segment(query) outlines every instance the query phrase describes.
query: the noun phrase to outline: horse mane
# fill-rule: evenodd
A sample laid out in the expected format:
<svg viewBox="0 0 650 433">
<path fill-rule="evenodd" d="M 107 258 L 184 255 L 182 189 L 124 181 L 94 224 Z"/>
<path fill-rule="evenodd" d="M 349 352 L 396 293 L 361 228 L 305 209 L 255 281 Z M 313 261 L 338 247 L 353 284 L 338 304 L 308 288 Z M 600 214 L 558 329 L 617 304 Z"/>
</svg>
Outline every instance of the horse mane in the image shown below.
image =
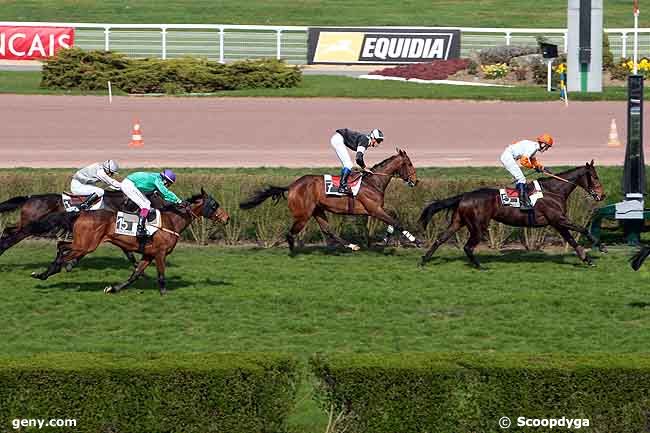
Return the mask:
<svg viewBox="0 0 650 433">
<path fill-rule="evenodd" d="M 396 155 L 392 155 L 384 160 L 378 163 L 371 167 L 371 171 L 372 169 L 373 171 L 378 168 L 382 168 L 383 167 L 397 157 L 401 155 L 397 154 Z"/>
</svg>

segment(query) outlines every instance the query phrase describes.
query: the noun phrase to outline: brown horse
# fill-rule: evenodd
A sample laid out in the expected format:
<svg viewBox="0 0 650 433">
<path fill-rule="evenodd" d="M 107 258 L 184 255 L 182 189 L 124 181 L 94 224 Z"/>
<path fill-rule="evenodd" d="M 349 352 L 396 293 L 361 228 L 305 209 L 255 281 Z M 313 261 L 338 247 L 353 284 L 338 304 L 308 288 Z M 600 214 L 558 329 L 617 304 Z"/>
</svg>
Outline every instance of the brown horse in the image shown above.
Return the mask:
<svg viewBox="0 0 650 433">
<path fill-rule="evenodd" d="M 531 216 L 517 208 L 501 206 L 499 190 L 485 188 L 430 203 L 423 211 L 420 217 L 421 224 L 425 227 L 430 221 L 434 214 L 444 209 L 453 209 L 454 211 L 449 227 L 432 245 L 422 259 L 421 266 L 429 261 L 439 246 L 444 243 L 456 232 L 464 226 L 468 228 L 470 236 L 464 247 L 464 251 L 472 264 L 480 269 L 480 264 L 473 253 L 474 248 L 479 244 L 491 219 L 512 226 L 527 226 L 540 227 L 550 225 L 558 231 L 565 241 L 573 247 L 580 258 L 589 265 L 594 265 L 583 248 L 578 244 L 569 231 L 575 231 L 585 235 L 593 244 L 597 243 L 588 230 L 570 221 L 566 215 L 568 198 L 577 185 L 584 189 L 597 201 L 602 200 L 605 196 L 592 160 L 592 162 L 549 178 L 543 178 L 538 180 L 544 195 L 534 206 L 534 214 Z M 606 252 L 605 245 L 599 244 L 600 251 Z M 529 192 L 532 187 L 530 182 L 527 186 Z"/>
<path fill-rule="evenodd" d="M 357 245 L 348 243 L 331 231 L 325 211 L 347 215 L 368 215 L 376 218 L 397 229 L 411 242 L 420 243 L 416 238 L 407 231 L 402 228 L 398 221 L 387 213 L 384 209 L 384 193 L 393 176 L 398 176 L 413 188 L 417 184 L 416 170 L 405 151 L 397 149 L 397 154 L 390 157 L 372 167 L 371 171 L 362 174 L 363 178 L 361 187 L 356 197 L 348 196 L 326 196 L 323 175 L 304 175 L 287 187 L 278 187 L 270 186 L 265 189 L 258 191 L 250 198 L 239 205 L 241 209 L 252 209 L 271 197 L 277 201 L 288 191 L 288 206 L 293 216 L 294 222 L 287 236 L 289 247 L 293 253 L 295 236 L 301 232 L 312 216 L 317 221 L 321 230 L 327 238 L 355 251 L 359 249 Z"/>
<path fill-rule="evenodd" d="M 226 224 L 230 216 L 220 206 L 218 202 L 208 195 L 202 189 L 200 194 L 195 195 L 188 200 L 190 206 L 186 209 L 171 205 L 161 210 L 161 227 L 142 251 L 143 257 L 135 270 L 126 282 L 115 286 L 109 286 L 105 288 L 105 293 L 116 293 L 130 285 L 141 276 L 148 265 L 155 259 L 158 275 L 158 283 L 161 296 L 166 293 L 165 278 L 165 257 L 173 251 L 181 234 L 195 218 L 202 217 Z M 69 246 L 64 246 L 65 250 L 59 253 L 47 270 L 41 273 L 33 273 L 32 277 L 44 280 L 50 276 L 59 272 L 65 263 L 75 261 L 92 252 L 103 242 L 109 242 L 127 251 L 140 251 L 140 242 L 136 237 L 116 234 L 115 229 L 117 214 L 106 210 L 99 210 L 91 212 L 83 212 L 76 218 L 73 228 L 73 243 Z M 54 214 L 51 218 L 55 218 L 63 214 Z"/>
<path fill-rule="evenodd" d="M 0 204 L 0 213 L 20 210 L 18 221 L 16 227 L 7 227 L 0 238 L 0 255 L 10 248 L 31 235 L 45 235 L 45 231 L 40 231 L 37 222 L 42 221 L 49 215 L 65 212 L 61 194 L 50 193 L 35 195 L 14 197 Z M 133 203 L 120 191 L 106 191 L 103 197 L 103 204 L 106 209 L 112 210 L 137 211 L 137 206 Z M 152 194 L 147 196 L 152 202 L 152 207 L 159 208 L 164 204 L 161 198 L 156 194 Z M 123 251 L 132 264 L 136 265 L 136 260 L 132 252 Z M 57 231 L 66 227 L 55 227 Z"/>
</svg>

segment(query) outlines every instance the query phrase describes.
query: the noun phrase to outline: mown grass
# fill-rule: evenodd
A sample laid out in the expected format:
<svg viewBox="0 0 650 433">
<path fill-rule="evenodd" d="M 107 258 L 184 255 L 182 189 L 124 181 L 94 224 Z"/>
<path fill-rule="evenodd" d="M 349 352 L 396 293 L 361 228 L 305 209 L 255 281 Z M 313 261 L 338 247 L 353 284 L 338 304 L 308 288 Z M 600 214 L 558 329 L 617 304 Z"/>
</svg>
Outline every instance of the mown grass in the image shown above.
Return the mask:
<svg viewBox="0 0 650 433">
<path fill-rule="evenodd" d="M 481 273 L 469 267 L 460 249 L 447 248 L 424 270 L 415 266 L 421 251 L 409 249 L 364 251 L 359 253 L 328 253 L 323 247 L 308 247 L 296 257 L 289 257 L 285 248 L 269 249 L 179 246 L 168 262 L 169 296 L 159 297 L 153 270 L 132 288 L 114 297 L 102 294 L 103 286 L 126 279 L 130 269 L 114 247 L 104 247 L 86 259 L 71 273 L 57 275 L 45 282 L 29 279 L 29 272 L 43 268 L 52 256 L 53 243 L 36 241 L 21 245 L 0 256 L 0 302 L 3 307 L 3 325 L 0 329 L 0 353 L 7 355 L 27 355 L 38 352 L 85 351 L 95 352 L 282 351 L 295 353 L 304 358 L 314 352 L 486 351 L 591 353 L 596 352 L 646 352 L 650 320 L 650 296 L 645 288 L 650 281 L 650 267 L 635 273 L 626 265 L 630 250 L 620 249 L 598 258 L 596 268 L 587 268 L 573 254 L 509 252 L 501 254 L 483 251 L 478 255 L 489 270 Z M 296 431 L 323 432 L 326 419 L 311 399 L 310 389 L 305 382 L 292 421 Z"/>
<path fill-rule="evenodd" d="M 452 85 L 426 84 L 386 81 L 367 80 L 344 76 L 306 75 L 300 85 L 294 88 L 272 89 L 254 89 L 218 92 L 207 96 L 217 97 L 224 96 L 257 97 L 325 97 L 394 99 L 398 98 L 415 99 L 460 99 L 483 100 L 525 101 L 559 101 L 558 92 L 547 92 L 543 86 L 533 87 L 528 86 L 509 88 L 461 86 Z M 40 87 L 41 71 L 0 71 L 0 93 L 25 94 L 107 94 L 107 92 L 87 92 L 49 89 Z M 608 87 L 601 93 L 572 93 L 569 99 L 583 101 L 618 100 L 626 100 L 626 87 Z M 122 91 L 114 94 L 124 94 Z"/>
<path fill-rule="evenodd" d="M 495 27 L 566 27 L 567 2 L 563 0 L 549 0 L 545 2 L 530 0 L 483 0 L 469 3 L 465 0 L 413 0 L 398 3 L 393 1 L 383 0 L 376 1 L 369 5 L 367 1 L 330 0 L 326 1 L 306 0 L 301 1 L 283 0 L 251 0 L 244 2 L 233 0 L 195 0 L 191 1 L 117 0 L 96 1 L 90 0 L 52 2 L 48 0 L 0 0 L 4 20 L 116 23 L 207 23 L 277 25 L 302 25 L 365 26 L 374 25 Z M 604 0 L 605 27 L 632 27 L 631 2 L 623 0 Z"/>
</svg>

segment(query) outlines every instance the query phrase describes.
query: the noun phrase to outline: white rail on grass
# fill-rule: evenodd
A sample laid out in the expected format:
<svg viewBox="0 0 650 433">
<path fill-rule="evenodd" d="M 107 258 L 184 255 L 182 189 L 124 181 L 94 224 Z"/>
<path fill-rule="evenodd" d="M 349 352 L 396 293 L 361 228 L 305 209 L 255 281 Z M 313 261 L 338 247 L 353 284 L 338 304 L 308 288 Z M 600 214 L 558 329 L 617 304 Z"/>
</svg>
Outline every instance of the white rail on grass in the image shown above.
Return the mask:
<svg viewBox="0 0 650 433">
<path fill-rule="evenodd" d="M 307 57 L 307 26 L 280 26 L 201 24 L 119 24 L 97 23 L 33 22 L 0 22 L 0 26 L 58 26 L 75 28 L 75 45 L 84 49 L 112 50 L 122 52 L 131 57 L 159 57 L 164 59 L 188 56 L 203 57 L 221 62 L 257 58 L 272 58 L 283 59 L 292 64 L 305 64 Z M 567 30 L 554 28 L 500 28 L 444 27 L 461 30 L 461 55 L 466 56 L 481 49 L 503 45 L 526 45 L 537 46 L 537 37 L 544 37 L 547 41 L 557 44 L 562 52 L 566 51 Z M 610 47 L 615 57 L 623 58 L 630 55 L 630 40 L 633 34 L 633 28 L 613 28 L 605 30 L 609 37 Z M 640 28 L 639 36 L 641 56 L 650 55 L 650 28 Z M 426 27 L 386 27 L 392 29 L 423 29 Z"/>
</svg>

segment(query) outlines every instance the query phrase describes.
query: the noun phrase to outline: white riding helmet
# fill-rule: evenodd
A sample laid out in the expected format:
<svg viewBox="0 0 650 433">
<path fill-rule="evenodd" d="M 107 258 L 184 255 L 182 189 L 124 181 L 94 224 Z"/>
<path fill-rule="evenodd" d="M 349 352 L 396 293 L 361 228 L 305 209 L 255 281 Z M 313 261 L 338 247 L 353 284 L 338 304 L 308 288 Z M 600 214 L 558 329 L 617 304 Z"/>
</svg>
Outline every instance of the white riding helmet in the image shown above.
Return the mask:
<svg viewBox="0 0 650 433">
<path fill-rule="evenodd" d="M 119 170 L 119 166 L 116 161 L 112 160 L 108 159 L 110 160 L 107 160 L 102 163 L 102 167 L 106 172 L 110 174 L 113 173 L 117 173 Z"/>
<path fill-rule="evenodd" d="M 375 140 L 379 143 L 380 143 L 384 140 L 384 136 L 382 132 L 378 129 L 373 129 L 370 134 L 370 138 L 376 139 Z"/>
</svg>

